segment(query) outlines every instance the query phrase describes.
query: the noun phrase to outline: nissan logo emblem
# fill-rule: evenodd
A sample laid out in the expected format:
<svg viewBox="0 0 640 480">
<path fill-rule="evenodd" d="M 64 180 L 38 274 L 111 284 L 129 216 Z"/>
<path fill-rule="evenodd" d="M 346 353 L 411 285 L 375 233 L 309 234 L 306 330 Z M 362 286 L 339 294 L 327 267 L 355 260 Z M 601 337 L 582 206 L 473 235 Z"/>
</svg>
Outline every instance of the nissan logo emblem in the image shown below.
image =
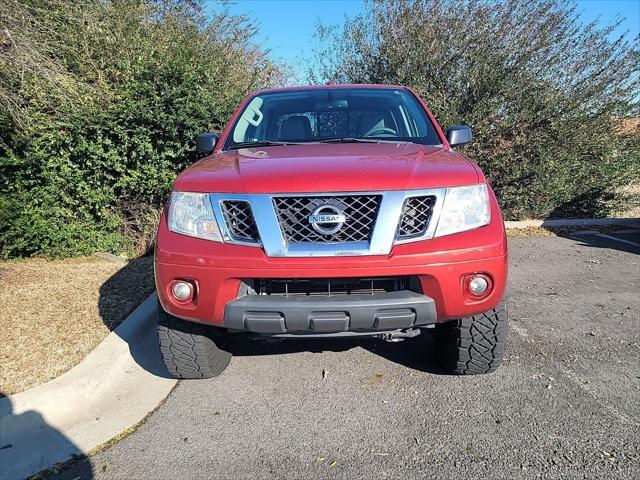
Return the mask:
<svg viewBox="0 0 640 480">
<path fill-rule="evenodd" d="M 346 216 L 340 209 L 330 203 L 316 207 L 308 218 L 310 224 L 318 233 L 326 235 L 334 234 L 340 230 L 346 221 Z"/>
</svg>

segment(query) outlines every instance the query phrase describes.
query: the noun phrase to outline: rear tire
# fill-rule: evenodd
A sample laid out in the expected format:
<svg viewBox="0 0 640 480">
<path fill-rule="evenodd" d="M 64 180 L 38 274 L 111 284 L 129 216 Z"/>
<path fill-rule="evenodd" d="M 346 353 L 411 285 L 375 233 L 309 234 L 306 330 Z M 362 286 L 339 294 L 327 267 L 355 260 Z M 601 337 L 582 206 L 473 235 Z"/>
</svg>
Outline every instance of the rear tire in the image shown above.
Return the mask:
<svg viewBox="0 0 640 480">
<path fill-rule="evenodd" d="M 209 326 L 182 320 L 165 312 L 159 303 L 157 328 L 160 350 L 165 364 L 170 373 L 177 378 L 185 379 L 208 378 L 218 376 L 227 366 L 231 360 L 232 354 L 222 349 L 226 338 L 224 330 Z"/>
<path fill-rule="evenodd" d="M 507 332 L 507 313 L 506 304 L 503 299 L 495 308 L 481 314 L 436 325 L 435 340 L 441 364 L 449 372 L 461 375 L 471 375 L 489 373 L 495 371 L 501 363 L 505 352 Z"/>
</svg>

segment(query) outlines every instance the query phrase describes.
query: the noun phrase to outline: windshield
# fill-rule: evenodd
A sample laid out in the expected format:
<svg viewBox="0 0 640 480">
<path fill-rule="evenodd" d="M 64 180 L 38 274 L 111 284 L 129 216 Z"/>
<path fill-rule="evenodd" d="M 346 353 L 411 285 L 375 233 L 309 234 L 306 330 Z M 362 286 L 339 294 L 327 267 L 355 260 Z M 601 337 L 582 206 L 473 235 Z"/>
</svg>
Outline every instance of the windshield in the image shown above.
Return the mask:
<svg viewBox="0 0 640 480">
<path fill-rule="evenodd" d="M 359 88 L 328 88 L 297 91 L 287 91 L 259 94 L 249 101 L 234 125 L 225 143 L 225 150 L 256 145 L 264 146 L 294 143 L 349 142 L 410 142 L 428 145 L 440 145 L 441 141 L 426 113 L 413 94 L 403 89 Z"/>
</svg>

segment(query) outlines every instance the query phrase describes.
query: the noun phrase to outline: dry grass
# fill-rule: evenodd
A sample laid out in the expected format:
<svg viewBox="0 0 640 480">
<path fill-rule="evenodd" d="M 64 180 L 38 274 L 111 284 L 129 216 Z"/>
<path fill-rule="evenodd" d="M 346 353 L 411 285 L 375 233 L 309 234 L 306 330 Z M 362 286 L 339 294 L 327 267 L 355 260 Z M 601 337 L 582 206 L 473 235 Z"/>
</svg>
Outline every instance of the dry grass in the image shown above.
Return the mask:
<svg viewBox="0 0 640 480">
<path fill-rule="evenodd" d="M 547 227 L 525 227 L 527 228 L 509 229 L 506 230 L 508 237 L 527 237 L 531 236 L 535 237 L 546 236 L 555 236 L 556 234 L 554 231 Z"/>
<path fill-rule="evenodd" d="M 612 216 L 621 217 L 625 217 L 640 218 L 640 183 L 635 182 L 620 188 L 615 192 L 615 196 L 611 203 L 612 212 Z"/>
<path fill-rule="evenodd" d="M 18 261 L 0 262 L 0 342 L 2 346 L 0 353 L 0 394 L 13 394 L 50 380 L 69 370 L 81 360 L 140 303 L 153 291 L 152 258 L 136 259 L 124 266 L 94 258 L 81 258 L 62 260 L 31 259 Z"/>
</svg>

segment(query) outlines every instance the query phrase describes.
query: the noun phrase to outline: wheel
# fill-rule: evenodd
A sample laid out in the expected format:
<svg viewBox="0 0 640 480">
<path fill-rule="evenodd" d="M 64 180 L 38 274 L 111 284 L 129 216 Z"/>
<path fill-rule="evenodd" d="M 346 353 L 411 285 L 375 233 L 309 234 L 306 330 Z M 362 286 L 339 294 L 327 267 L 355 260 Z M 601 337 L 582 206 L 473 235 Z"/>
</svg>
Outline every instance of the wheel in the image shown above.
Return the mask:
<svg viewBox="0 0 640 480">
<path fill-rule="evenodd" d="M 165 364 L 170 373 L 177 378 L 186 379 L 206 378 L 218 376 L 229 364 L 232 354 L 219 347 L 223 346 L 226 336 L 221 329 L 192 322 L 184 321 L 165 312 L 159 303 L 157 328 L 160 350 Z"/>
<path fill-rule="evenodd" d="M 483 374 L 495 371 L 501 363 L 505 350 L 507 331 L 507 312 L 505 300 L 493 309 L 478 315 L 471 316 L 437 325 L 435 340 L 440 361 L 445 369 L 455 374 L 466 375 Z"/>
</svg>

